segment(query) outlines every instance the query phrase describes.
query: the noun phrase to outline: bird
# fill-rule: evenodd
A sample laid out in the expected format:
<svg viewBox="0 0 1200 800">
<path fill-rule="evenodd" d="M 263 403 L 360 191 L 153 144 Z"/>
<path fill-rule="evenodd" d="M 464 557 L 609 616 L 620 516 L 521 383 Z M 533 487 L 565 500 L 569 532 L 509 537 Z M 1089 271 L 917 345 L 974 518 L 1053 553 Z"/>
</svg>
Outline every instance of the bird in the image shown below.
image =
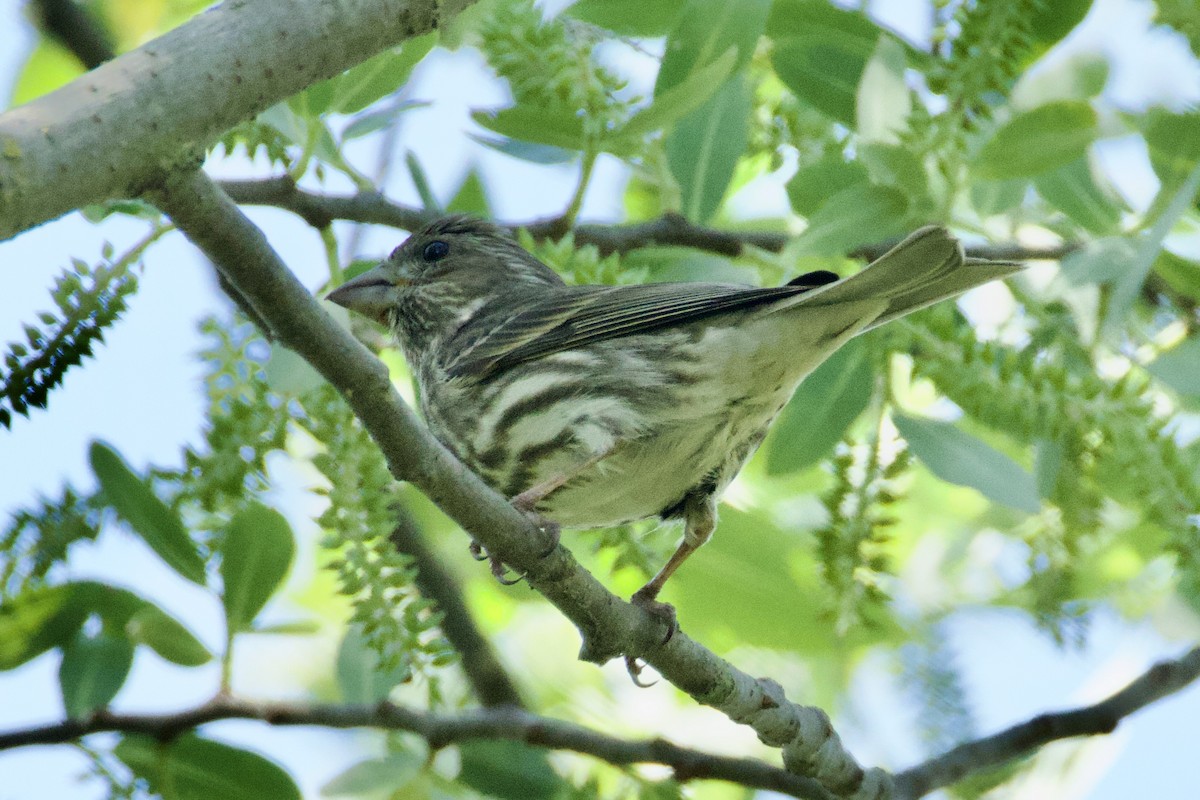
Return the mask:
<svg viewBox="0 0 1200 800">
<path fill-rule="evenodd" d="M 434 436 L 511 504 L 558 529 L 606 527 L 654 517 L 683 521 L 683 538 L 667 562 L 631 599 L 676 627 L 675 608 L 657 599 L 669 578 L 714 533 L 720 496 L 756 449 L 800 382 L 848 340 L 902 316 L 1019 270 L 1020 263 L 967 258 L 959 241 L 942 226 L 923 226 L 857 273 L 845 278 L 821 269 L 774 287 L 698 282 L 571 286 L 495 224 L 470 216 L 452 214 L 415 231 L 380 264 L 336 288 L 327 299 L 389 327 L 418 381 L 421 413 Z"/>
</svg>

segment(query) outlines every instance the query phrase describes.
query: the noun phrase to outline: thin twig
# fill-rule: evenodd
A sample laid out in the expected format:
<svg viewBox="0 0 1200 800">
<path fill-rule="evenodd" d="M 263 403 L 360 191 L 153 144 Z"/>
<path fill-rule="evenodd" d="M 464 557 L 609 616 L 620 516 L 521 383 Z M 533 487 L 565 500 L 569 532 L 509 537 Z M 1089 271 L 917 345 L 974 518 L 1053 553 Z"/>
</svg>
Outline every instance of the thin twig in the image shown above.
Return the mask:
<svg viewBox="0 0 1200 800">
<path fill-rule="evenodd" d="M 362 223 L 380 224 L 410 231 L 431 222 L 435 214 L 394 202 L 377 192 L 366 192 L 353 195 L 327 195 L 299 188 L 290 178 L 285 176 L 258 180 L 224 181 L 219 185 L 236 203 L 252 205 L 268 205 L 292 211 L 314 227 L 321 228 L 336 219 Z M 631 224 L 579 224 L 572 228 L 576 245 L 595 245 L 603 255 L 652 246 L 682 246 L 733 257 L 744 254 L 749 247 L 779 253 L 794 237 L 791 233 L 770 231 L 727 231 L 694 224 L 679 214 L 667 213 L 653 220 Z M 1058 260 L 1079 247 L 1074 243 L 1037 247 L 1009 243 L 967 246 L 967 256 L 1001 260 Z M 510 230 L 525 228 L 536 238 L 560 238 L 564 233 L 562 217 L 508 224 Z M 871 260 L 881 255 L 899 240 L 890 240 L 857 248 L 848 255 L 863 260 Z"/>
<path fill-rule="evenodd" d="M 1096 704 L 1067 711 L 1043 714 L 993 735 L 960 745 L 942 755 L 895 775 L 895 799 L 914 800 L 942 787 L 950 785 L 974 773 L 1012 760 L 1059 739 L 1112 733 L 1121 720 L 1153 702 L 1179 691 L 1200 677 L 1200 646 L 1178 659 L 1159 662 L 1118 692 Z"/>
<path fill-rule="evenodd" d="M 758 760 L 717 755 L 682 747 L 661 739 L 626 740 L 560 720 L 539 716 L 512 707 L 477 710 L 456 715 L 439 715 L 386 703 L 372 706 L 310 705 L 291 703 L 264 703 L 220 697 L 202 706 L 170 714 L 153 715 L 97 713 L 87 720 L 72 720 L 0 734 L 0 750 L 32 745 L 73 742 L 89 734 L 104 732 L 141 733 L 166 742 L 209 722 L 226 719 L 258 720 L 273 726 L 321 726 L 327 728 L 368 728 L 409 731 L 425 739 L 434 750 L 453 744 L 475 740 L 504 740 L 524 742 L 539 747 L 583 753 L 615 765 L 660 764 L 673 768 L 675 780 L 721 780 L 756 789 L 765 789 L 808 800 L 832 800 L 832 796 L 812 779 L 798 776 Z"/>
</svg>

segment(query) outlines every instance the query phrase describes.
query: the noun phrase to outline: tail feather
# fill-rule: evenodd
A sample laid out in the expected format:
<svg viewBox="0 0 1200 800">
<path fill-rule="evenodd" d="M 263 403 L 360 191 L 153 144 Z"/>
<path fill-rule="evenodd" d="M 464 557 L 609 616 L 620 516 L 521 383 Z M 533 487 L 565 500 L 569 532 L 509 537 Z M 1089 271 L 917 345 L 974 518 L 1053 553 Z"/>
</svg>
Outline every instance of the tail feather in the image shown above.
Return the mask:
<svg viewBox="0 0 1200 800">
<path fill-rule="evenodd" d="M 1024 265 L 1018 262 L 968 258 L 949 273 L 914 290 L 892 298 L 886 311 L 862 330 L 867 331 L 898 318 L 936 303 L 956 296 L 976 287 L 1013 274 L 1023 269 Z"/>
<path fill-rule="evenodd" d="M 965 258 L 960 242 L 943 227 L 929 226 L 916 231 L 861 271 L 845 279 L 813 290 L 797 297 L 788 306 L 823 306 L 884 298 L 888 303 L 880 314 L 859 330 L 866 331 L 925 307 L 991 281 L 1017 272 L 1023 268 L 1019 262 Z"/>
</svg>

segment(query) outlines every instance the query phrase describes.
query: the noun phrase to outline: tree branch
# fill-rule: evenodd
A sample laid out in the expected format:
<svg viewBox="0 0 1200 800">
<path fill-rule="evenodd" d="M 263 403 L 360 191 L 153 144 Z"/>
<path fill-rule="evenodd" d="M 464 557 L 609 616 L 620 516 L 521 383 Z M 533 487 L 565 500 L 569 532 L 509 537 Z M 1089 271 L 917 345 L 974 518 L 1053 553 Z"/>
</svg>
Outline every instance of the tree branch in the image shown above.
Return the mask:
<svg viewBox="0 0 1200 800">
<path fill-rule="evenodd" d="M 385 225 L 409 231 L 422 227 L 437 216 L 421 209 L 393 202 L 379 192 L 363 192 L 352 195 L 328 195 L 299 188 L 289 176 L 257 180 L 223 181 L 220 186 L 238 204 L 273 206 L 291 211 L 319 230 L 335 220 Z M 651 246 L 684 246 L 733 257 L 744 254 L 749 247 L 779 253 L 794 236 L 784 232 L 754 231 L 726 231 L 693 224 L 679 214 L 667 213 L 655 219 L 633 224 L 578 224 L 572 230 L 577 245 L 595 245 L 603 255 Z M 1077 243 L 1032 247 L 1010 243 L 967 246 L 967 256 L 1001 260 L 1058 260 L 1078 247 Z M 536 238 L 559 238 L 566 233 L 560 218 L 507 224 L 509 230 L 525 228 Z M 854 258 L 873 261 L 897 243 L 898 239 L 860 247 L 848 254 Z"/>
<path fill-rule="evenodd" d="M 135 196 L 179 164 L 199 163 L 204 148 L 231 127 L 317 81 L 339 73 L 387 47 L 438 27 L 473 0 L 341 0 L 335 3 L 306 0 L 283 0 L 272 4 L 229 2 L 216 6 L 144 46 L 113 59 L 58 90 L 0 115 L 0 240 L 85 205 L 115 197 Z"/>
<path fill-rule="evenodd" d="M 903 772 L 895 776 L 895 797 L 899 800 L 914 800 L 937 789 L 954 783 L 973 773 L 1008 762 L 1058 739 L 1111 733 L 1123 719 L 1149 704 L 1181 690 L 1200 677 L 1200 646 L 1178 659 L 1159 662 L 1123 689 L 1097 704 L 1068 711 L 1044 714 L 994 735 L 961 745 L 940 756 Z"/>
<path fill-rule="evenodd" d="M 389 538 L 398 551 L 410 555 L 417 567 L 416 587 L 423 596 L 434 601 L 442 615 L 441 630 L 460 655 L 462 667 L 480 703 L 486 707 L 509 706 L 524 708 L 525 704 L 519 691 L 488 641 L 478 629 L 463 599 L 461 587 L 436 556 L 406 509 L 397 508 L 398 521 Z"/>
<path fill-rule="evenodd" d="M 70 721 L 0 734 L 0 751 L 27 745 L 69 743 L 89 734 L 104 732 L 139 733 L 167 741 L 204 724 L 223 719 L 250 719 L 276 726 L 319 726 L 338 729 L 364 727 L 411 732 L 425 739 L 433 750 L 472 740 L 510 740 L 555 750 L 564 750 L 589 755 L 615 765 L 650 763 L 672 767 L 676 781 L 721 780 L 756 789 L 766 789 L 809 800 L 832 800 L 832 796 L 815 781 L 753 759 L 722 756 L 682 747 L 661 739 L 634 741 L 622 739 L 560 720 L 538 716 L 513 708 L 484 709 L 455 715 L 439 715 L 385 703 L 374 706 L 309 705 L 286 703 L 263 703 L 220 697 L 205 705 L 172 714 L 156 715 L 114 714 L 101 711 L 85 721 Z"/>
<path fill-rule="evenodd" d="M 295 350 L 338 389 L 382 451 L 395 478 L 413 483 L 494 555 L 524 575 L 527 581 L 576 625 L 583 639 L 580 658 L 600 664 L 622 654 L 647 661 L 667 680 L 699 701 L 754 729 L 762 742 L 781 748 L 785 767 L 792 773 L 812 776 L 833 793 L 862 800 L 884 797 L 890 790 L 890 777 L 881 770 L 863 770 L 845 750 L 823 710 L 789 703 L 777 682 L 746 675 L 680 631 L 664 644 L 663 621 L 615 596 L 577 563 L 569 551 L 554 540 L 460 463 L 425 430 L 391 385 L 386 368 L 316 305 L 312 297 L 280 260 L 261 233 L 208 177 L 197 171 L 177 174 L 150 196 L 265 320 L 278 340 Z"/>
</svg>

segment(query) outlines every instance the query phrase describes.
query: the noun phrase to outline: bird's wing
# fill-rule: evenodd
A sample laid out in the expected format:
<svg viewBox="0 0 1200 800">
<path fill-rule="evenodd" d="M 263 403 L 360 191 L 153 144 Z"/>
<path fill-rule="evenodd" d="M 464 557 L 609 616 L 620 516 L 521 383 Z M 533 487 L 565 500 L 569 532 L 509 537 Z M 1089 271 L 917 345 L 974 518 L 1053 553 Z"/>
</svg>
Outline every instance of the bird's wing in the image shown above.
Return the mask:
<svg viewBox="0 0 1200 800">
<path fill-rule="evenodd" d="M 449 376 L 480 378 L 512 366 L 586 344 L 691 322 L 720 313 L 748 308 L 798 294 L 837 278 L 830 273 L 820 272 L 806 282 L 804 276 L 783 287 L 762 288 L 710 283 L 666 283 L 605 287 L 565 287 L 503 320 L 484 313 L 465 323 L 446 347 L 457 355 L 446 365 Z"/>
</svg>

